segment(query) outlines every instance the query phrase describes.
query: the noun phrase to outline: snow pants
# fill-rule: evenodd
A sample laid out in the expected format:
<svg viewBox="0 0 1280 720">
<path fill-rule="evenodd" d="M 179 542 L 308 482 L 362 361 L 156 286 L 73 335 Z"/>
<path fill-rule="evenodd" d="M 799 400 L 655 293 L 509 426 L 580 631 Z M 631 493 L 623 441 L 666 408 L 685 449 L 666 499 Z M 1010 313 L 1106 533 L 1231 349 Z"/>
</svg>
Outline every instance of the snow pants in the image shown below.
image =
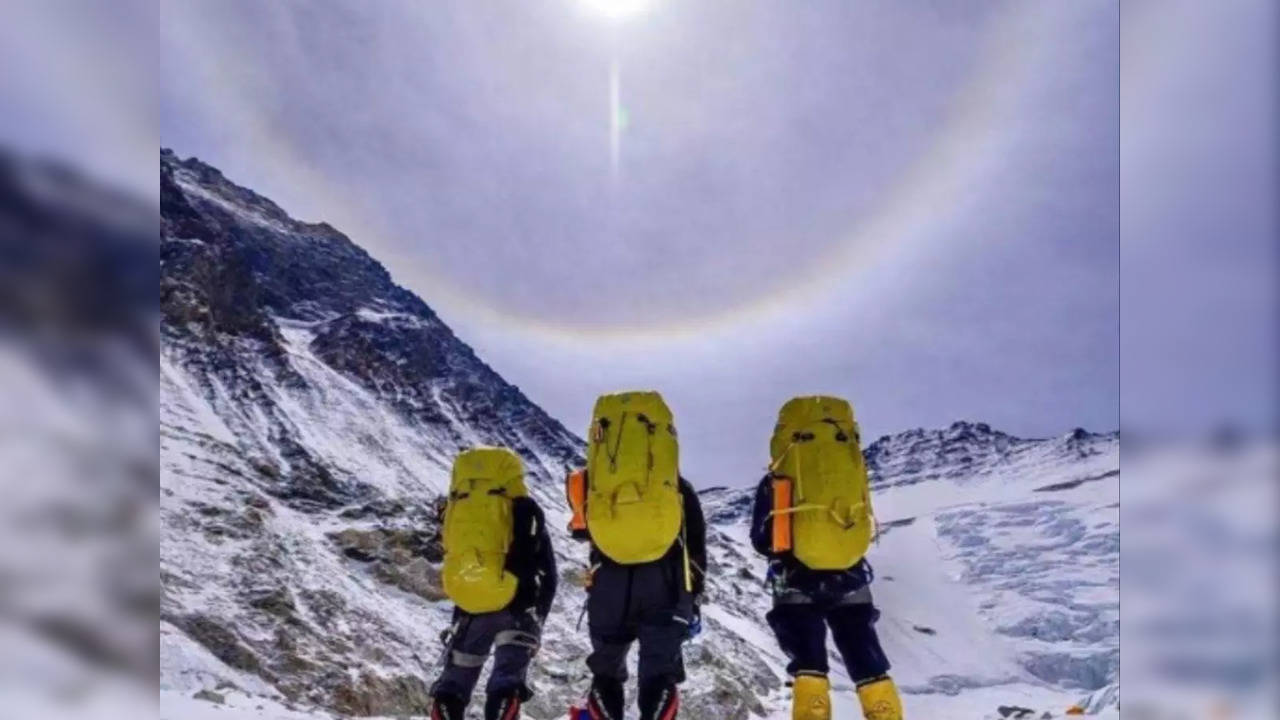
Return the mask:
<svg viewBox="0 0 1280 720">
<path fill-rule="evenodd" d="M 638 677 L 641 717 L 656 716 L 662 706 L 671 707 L 676 697 L 675 685 L 685 680 L 682 649 L 693 613 L 693 597 L 684 587 L 681 565 L 665 559 L 634 566 L 603 563 L 594 573 L 587 603 L 588 620 L 592 651 L 586 662 L 593 675 L 593 695 L 605 717 L 622 718 L 622 685 L 628 676 L 626 657 L 633 642 L 639 642 Z"/>
<path fill-rule="evenodd" d="M 444 669 L 431 690 L 431 696 L 455 698 L 464 705 L 469 701 L 491 649 L 494 657 L 493 667 L 487 682 L 486 693 L 491 696 L 508 695 L 513 692 L 518 693 L 522 700 L 527 700 L 530 694 L 526 681 L 528 668 L 539 644 L 538 628 L 526 613 L 518 615 L 507 610 L 478 614 L 461 613 L 456 622 L 456 631 L 449 645 Z"/>
<path fill-rule="evenodd" d="M 885 675 L 891 667 L 873 627 L 880 614 L 874 606 L 869 587 L 864 586 L 857 590 L 834 599 L 816 599 L 801 592 L 792 590 L 775 596 L 774 606 L 766 618 L 789 662 L 787 672 L 793 676 L 804 674 L 825 675 L 829 672 L 826 636 L 829 626 L 835 645 L 843 659 L 850 678 L 856 682 Z"/>
</svg>

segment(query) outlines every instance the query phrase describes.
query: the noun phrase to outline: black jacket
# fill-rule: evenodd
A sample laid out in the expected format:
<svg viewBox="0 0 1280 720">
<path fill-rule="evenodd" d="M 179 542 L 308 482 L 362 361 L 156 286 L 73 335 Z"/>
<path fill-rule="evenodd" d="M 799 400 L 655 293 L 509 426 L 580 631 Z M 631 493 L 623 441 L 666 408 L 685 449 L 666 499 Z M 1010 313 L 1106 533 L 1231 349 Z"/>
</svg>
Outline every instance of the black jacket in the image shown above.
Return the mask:
<svg viewBox="0 0 1280 720">
<path fill-rule="evenodd" d="M 705 589 L 705 576 L 707 565 L 706 536 L 706 522 L 697 492 L 687 480 L 680 478 L 679 487 L 682 496 L 684 520 L 683 536 L 687 546 L 693 572 L 692 585 L 694 595 L 701 595 Z"/>
<path fill-rule="evenodd" d="M 684 522 L 681 534 L 687 546 L 693 578 L 691 584 L 694 595 L 701 595 L 705 588 L 705 571 L 707 566 L 706 545 L 706 523 L 697 492 L 688 481 L 681 477 L 679 481 L 679 489 L 682 497 Z M 683 552 L 681 548 L 681 540 L 677 539 L 668 552 L 656 562 L 665 563 L 678 563 L 683 573 Z M 590 560 L 592 567 L 603 563 L 616 564 L 599 550 L 593 542 L 591 546 Z M 573 533 L 574 539 L 589 539 L 589 533 Z"/>
<path fill-rule="evenodd" d="M 771 514 L 773 506 L 772 476 L 766 475 L 758 484 L 754 498 L 750 534 L 752 544 L 756 552 L 770 559 L 769 573 L 776 589 L 781 586 L 807 593 L 840 594 L 853 591 L 872 582 L 874 572 L 864 558 L 847 570 L 812 570 L 797 560 L 791 552 L 775 553 L 772 549 L 773 524 Z"/>
<path fill-rule="evenodd" d="M 516 595 L 509 607 L 512 611 L 522 613 L 533 607 L 540 618 L 545 618 L 549 612 L 555 593 L 558 579 L 554 553 L 546 528 L 545 518 L 541 509 L 532 498 L 522 497 L 512 501 L 513 523 L 513 541 L 508 551 L 505 569 L 515 575 L 519 582 Z"/>
</svg>

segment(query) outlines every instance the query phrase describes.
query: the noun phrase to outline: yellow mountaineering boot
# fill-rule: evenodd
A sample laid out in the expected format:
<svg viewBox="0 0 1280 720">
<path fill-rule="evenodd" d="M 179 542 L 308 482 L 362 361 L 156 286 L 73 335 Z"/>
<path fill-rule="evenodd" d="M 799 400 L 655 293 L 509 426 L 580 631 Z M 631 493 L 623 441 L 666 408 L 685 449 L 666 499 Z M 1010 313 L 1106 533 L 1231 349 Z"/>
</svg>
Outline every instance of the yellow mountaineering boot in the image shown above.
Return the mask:
<svg viewBox="0 0 1280 720">
<path fill-rule="evenodd" d="M 882 676 L 858 685 L 857 694 L 866 720 L 903 720 L 904 716 L 900 697 L 893 681 L 887 676 Z"/>
<path fill-rule="evenodd" d="M 814 675 L 800 675 L 795 678 L 793 686 L 793 699 L 792 720 L 831 720 L 831 706 L 829 694 L 830 684 L 826 677 Z"/>
</svg>

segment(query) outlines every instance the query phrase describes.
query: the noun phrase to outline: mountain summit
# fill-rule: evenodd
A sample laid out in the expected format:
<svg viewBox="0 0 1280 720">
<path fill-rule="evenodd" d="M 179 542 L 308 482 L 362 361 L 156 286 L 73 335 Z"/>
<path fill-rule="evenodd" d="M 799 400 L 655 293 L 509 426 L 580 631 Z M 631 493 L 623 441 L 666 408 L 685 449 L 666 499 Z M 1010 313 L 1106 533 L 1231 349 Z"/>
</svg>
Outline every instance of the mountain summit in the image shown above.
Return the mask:
<svg viewBox="0 0 1280 720">
<path fill-rule="evenodd" d="M 271 201 L 226 180 L 219 171 L 195 159 L 179 160 L 170 150 L 161 151 L 161 303 L 167 368 L 179 365 L 191 373 L 199 389 L 226 391 L 212 400 L 215 412 L 231 425 L 247 456 L 277 477 L 267 488 L 305 509 L 332 508 L 386 493 L 362 468 L 349 466 L 341 453 L 376 447 L 385 462 L 379 473 L 404 486 L 441 490 L 453 449 L 483 443 L 507 445 L 523 455 L 537 478 L 548 482 L 578 460 L 581 441 L 493 371 L 416 296 L 393 283 L 386 269 L 330 225 L 296 222 Z M 335 423 L 343 429 L 338 443 L 318 443 L 318 436 L 337 435 Z M 361 417 L 359 410 L 376 408 L 393 414 Z M 309 398 L 298 405 L 287 404 L 286 398 Z M 418 462 L 423 452 L 433 460 L 425 466 Z M 340 398 L 357 404 L 339 408 Z"/>
</svg>

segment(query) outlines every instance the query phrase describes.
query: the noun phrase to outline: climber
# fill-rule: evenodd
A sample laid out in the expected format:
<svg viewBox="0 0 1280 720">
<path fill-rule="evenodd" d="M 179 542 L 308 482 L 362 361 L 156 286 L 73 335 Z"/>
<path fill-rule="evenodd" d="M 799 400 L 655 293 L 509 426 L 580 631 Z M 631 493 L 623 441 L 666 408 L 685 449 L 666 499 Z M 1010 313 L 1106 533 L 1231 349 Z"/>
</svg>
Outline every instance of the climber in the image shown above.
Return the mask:
<svg viewBox="0 0 1280 720">
<path fill-rule="evenodd" d="M 793 678 L 792 720 L 831 720 L 831 708 L 826 641 L 828 626 L 854 685 L 866 720 L 902 720 L 903 712 L 899 694 L 888 673 L 890 665 L 873 627 L 880 614 L 871 601 L 872 570 L 864 558 L 874 535 L 874 524 L 867 473 L 851 404 L 834 397 L 799 397 L 783 405 L 771 441 L 771 461 L 768 474 L 759 482 L 754 499 L 751 538 L 755 550 L 769 558 L 768 581 L 774 604 L 766 618 L 789 662 L 787 671 Z"/>
<path fill-rule="evenodd" d="M 539 648 L 542 628 L 555 594 L 557 577 L 554 557 L 542 510 L 526 491 L 520 457 L 505 448 L 475 448 L 459 454 L 455 460 L 443 522 L 444 561 L 442 575 L 445 592 L 455 605 L 452 624 L 445 636 L 444 668 L 431 689 L 431 720 L 461 720 L 492 646 L 494 663 L 486 686 L 485 720 L 513 720 L 520 716 L 520 706 L 532 696 L 526 680 L 529 664 Z"/>
<path fill-rule="evenodd" d="M 699 609 L 706 563 L 705 523 L 696 491 L 678 473 L 678 441 L 670 410 L 657 392 L 633 392 L 601 396 L 596 402 L 588 435 L 587 468 L 571 473 L 566 483 L 571 510 L 570 533 L 577 539 L 590 541 L 587 613 L 592 652 L 586 661 L 593 677 L 586 701 L 586 715 L 593 720 L 622 720 L 624 713 L 624 683 L 627 678 L 626 657 L 632 643 L 638 640 L 638 703 L 641 720 L 674 720 L 679 708 L 678 686 L 685 678 L 681 645 L 700 627 Z"/>
</svg>

